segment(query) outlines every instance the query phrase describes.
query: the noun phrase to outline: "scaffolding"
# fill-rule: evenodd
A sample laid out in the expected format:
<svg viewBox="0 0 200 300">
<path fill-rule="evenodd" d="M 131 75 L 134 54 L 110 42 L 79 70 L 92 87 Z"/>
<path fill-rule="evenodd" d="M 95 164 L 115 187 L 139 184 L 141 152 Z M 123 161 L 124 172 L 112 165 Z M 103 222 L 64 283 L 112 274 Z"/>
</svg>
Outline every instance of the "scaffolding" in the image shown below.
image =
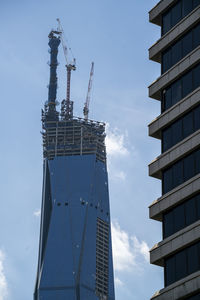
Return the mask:
<svg viewBox="0 0 200 300">
<path fill-rule="evenodd" d="M 66 120 L 61 119 L 53 121 L 47 121 L 43 113 L 42 116 L 43 128 L 42 132 L 43 142 L 43 154 L 45 158 L 52 160 L 54 157 L 59 156 L 84 155 L 95 154 L 97 159 L 103 162 L 107 161 L 106 160 L 105 137 L 105 123 L 73 117 L 73 118 Z"/>
</svg>

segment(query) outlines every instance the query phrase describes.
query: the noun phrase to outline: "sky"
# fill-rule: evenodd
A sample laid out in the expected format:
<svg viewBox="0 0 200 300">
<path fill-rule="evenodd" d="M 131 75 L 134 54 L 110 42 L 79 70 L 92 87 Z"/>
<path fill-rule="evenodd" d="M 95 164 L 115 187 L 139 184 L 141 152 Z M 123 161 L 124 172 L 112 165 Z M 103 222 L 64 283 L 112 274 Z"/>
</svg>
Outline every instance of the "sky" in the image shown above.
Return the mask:
<svg viewBox="0 0 200 300">
<path fill-rule="evenodd" d="M 156 4 L 158 0 L 70 0 L 8 0 L 0 0 L 0 26 L 1 30 L 0 63 L 1 112 L 0 123 L 1 128 L 0 167 L 1 196 L 0 201 L 0 300 L 23 300 L 32 299 L 36 275 L 38 250 L 42 181 L 42 163 L 41 110 L 47 98 L 47 87 L 49 79 L 49 70 L 48 35 L 51 29 L 57 27 L 56 18 L 60 18 L 69 44 L 77 61 L 77 69 L 72 75 L 71 97 L 74 102 L 74 115 L 82 116 L 83 105 L 86 97 L 91 61 L 95 62 L 95 69 L 90 109 L 90 118 L 106 122 L 110 202 L 112 221 L 112 231 L 116 300 L 147 300 L 158 290 L 163 287 L 163 269 L 149 264 L 149 249 L 162 239 L 161 224 L 148 218 L 148 206 L 161 195 L 161 185 L 159 180 L 148 177 L 148 164 L 160 154 L 160 141 L 149 137 L 147 126 L 160 112 L 160 102 L 148 98 L 148 87 L 160 74 L 160 65 L 148 60 L 148 49 L 159 37 L 161 28 L 148 22 L 148 11 Z M 60 103 L 65 97 L 66 83 L 65 60 L 60 46 L 58 73 L 58 95 L 57 99 Z"/>
</svg>

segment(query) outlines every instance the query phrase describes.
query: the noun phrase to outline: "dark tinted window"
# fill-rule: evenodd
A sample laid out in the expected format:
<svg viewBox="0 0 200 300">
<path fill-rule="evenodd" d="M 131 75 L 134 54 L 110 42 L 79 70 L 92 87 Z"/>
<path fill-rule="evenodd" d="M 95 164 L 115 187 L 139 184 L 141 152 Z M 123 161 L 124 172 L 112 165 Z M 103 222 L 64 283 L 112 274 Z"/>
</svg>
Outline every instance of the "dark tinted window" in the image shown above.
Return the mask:
<svg viewBox="0 0 200 300">
<path fill-rule="evenodd" d="M 183 98 L 187 95 L 192 91 L 192 71 L 189 72 L 183 76 L 182 81 L 182 87 L 183 95 L 182 93 Z"/>
<path fill-rule="evenodd" d="M 172 135 L 171 128 L 167 128 L 169 129 L 163 130 L 162 137 L 163 144 L 162 142 L 163 151 L 165 151 L 171 147 L 172 143 L 171 144 L 171 139 Z"/>
<path fill-rule="evenodd" d="M 170 49 L 166 51 L 165 51 L 162 56 L 162 73 L 163 73 L 170 68 L 172 64 L 171 63 L 171 49 Z"/>
<path fill-rule="evenodd" d="M 163 229 L 164 231 L 163 236 L 166 237 L 170 236 L 171 235 L 175 232 L 174 229 L 174 210 L 171 211 L 166 214 L 164 214 L 163 219 Z"/>
<path fill-rule="evenodd" d="M 192 11 L 193 7 L 193 5 L 192 0 L 182 0 L 182 13 L 183 17 L 190 13 Z"/>
<path fill-rule="evenodd" d="M 200 150 L 199 150 L 195 152 L 195 175 L 200 172 Z"/>
<path fill-rule="evenodd" d="M 187 250 L 188 266 L 188 273 L 190 274 L 197 271 L 199 268 L 199 264 L 198 259 L 199 261 L 198 253 L 199 247 L 196 245 L 194 245 L 190 247 Z"/>
<path fill-rule="evenodd" d="M 198 130 L 200 127 L 200 107 L 197 107 L 194 112 L 194 126 L 195 130 Z"/>
<path fill-rule="evenodd" d="M 196 195 L 196 199 L 197 211 L 197 217 L 199 220 L 200 216 L 200 195 L 198 195 L 197 197 Z"/>
<path fill-rule="evenodd" d="M 193 177 L 195 173 L 194 169 L 195 171 L 194 166 L 194 158 L 193 154 L 192 154 L 188 156 L 184 159 L 183 164 L 184 162 L 184 181 L 186 181 L 192 177 L 192 175 Z"/>
<path fill-rule="evenodd" d="M 200 0 L 193 0 L 193 4 L 194 8 L 200 4 Z"/>
<path fill-rule="evenodd" d="M 200 45 L 200 25 L 199 25 L 195 27 L 193 31 L 193 47 L 195 48 Z"/>
<path fill-rule="evenodd" d="M 173 170 L 172 175 L 173 177 L 172 186 L 175 187 L 179 185 L 184 181 L 183 174 L 183 162 L 182 160 L 177 162 L 173 165 L 172 170 Z M 194 165 L 194 160 L 192 160 L 192 161 Z M 193 174 L 192 171 L 191 174 Z M 192 175 L 191 176 L 192 178 Z"/>
<path fill-rule="evenodd" d="M 164 34 L 170 30 L 171 26 L 171 11 L 167 12 L 167 13 L 163 15 L 162 22 L 162 33 Z"/>
<path fill-rule="evenodd" d="M 178 42 L 173 46 L 172 47 L 172 65 L 176 64 L 182 57 L 182 44 L 180 40 L 179 42 Z"/>
<path fill-rule="evenodd" d="M 195 89 L 199 87 L 200 85 L 200 65 L 196 66 L 193 70 L 193 89 Z"/>
<path fill-rule="evenodd" d="M 200 194 L 196 195 L 191 198 L 184 201 L 184 202 L 173 208 L 169 211 L 164 213 L 163 216 L 163 238 L 165 238 L 171 235 L 185 227 L 195 222 L 200 219 Z"/>
<path fill-rule="evenodd" d="M 171 88 L 167 88 L 163 93 L 164 103 L 164 105 L 163 109 L 166 110 L 170 107 L 172 106 L 171 95 Z"/>
<path fill-rule="evenodd" d="M 163 175 L 163 185 L 164 193 L 165 193 L 173 188 L 172 185 L 172 170 L 171 168 L 167 170 L 166 170 Z"/>
<path fill-rule="evenodd" d="M 181 3 L 180 1 L 172 8 L 171 15 L 171 23 L 172 27 L 180 21 L 182 16 L 181 9 Z"/>
<path fill-rule="evenodd" d="M 163 193 L 167 192 L 186 181 L 197 174 L 200 173 L 200 150 L 196 150 L 191 154 L 181 159 L 169 168 L 163 171 L 163 182 L 162 180 L 163 188 Z"/>
<path fill-rule="evenodd" d="M 171 258 L 166 259 L 165 266 L 165 285 L 167 286 L 174 282 L 175 282 L 175 257 L 171 257 Z"/>
<path fill-rule="evenodd" d="M 174 220 L 175 218 L 174 227 L 175 232 L 176 232 L 182 229 L 183 227 L 184 229 L 185 223 L 185 219 L 184 206 L 182 205 L 178 206 L 174 209 Z"/>
<path fill-rule="evenodd" d="M 192 39 L 192 31 L 191 31 L 187 34 L 186 34 L 182 40 L 182 46 L 181 44 L 182 51 L 182 55 L 180 59 L 185 56 L 190 52 L 191 52 L 193 48 Z"/>
<path fill-rule="evenodd" d="M 183 138 L 187 137 L 188 136 L 194 131 L 193 126 L 194 128 L 193 123 L 193 111 L 189 113 L 185 116 L 184 115 L 183 122 Z"/>
<path fill-rule="evenodd" d="M 199 258 L 200 254 L 199 249 L 199 243 L 197 243 L 191 246 L 190 246 L 166 259 L 165 260 L 165 284 L 166 286 L 186 276 L 187 276 L 200 269 L 200 265 Z"/>
<path fill-rule="evenodd" d="M 193 223 L 197 220 L 196 207 L 196 199 L 195 197 L 193 198 L 188 201 L 186 201 L 185 205 L 183 205 L 185 209 L 185 220 L 186 226 L 191 224 Z"/>
<path fill-rule="evenodd" d="M 182 97 L 182 89 L 181 80 L 176 81 L 175 83 L 173 83 L 171 87 L 172 99 L 171 105 L 173 105 L 180 101 Z"/>
<path fill-rule="evenodd" d="M 176 121 L 173 125 L 172 130 L 172 141 L 173 145 L 174 145 L 179 142 L 182 138 L 182 124 L 181 120 Z"/>
<path fill-rule="evenodd" d="M 186 276 L 187 272 L 186 265 L 186 251 L 182 251 L 176 254 L 176 280 L 178 280 Z"/>
</svg>

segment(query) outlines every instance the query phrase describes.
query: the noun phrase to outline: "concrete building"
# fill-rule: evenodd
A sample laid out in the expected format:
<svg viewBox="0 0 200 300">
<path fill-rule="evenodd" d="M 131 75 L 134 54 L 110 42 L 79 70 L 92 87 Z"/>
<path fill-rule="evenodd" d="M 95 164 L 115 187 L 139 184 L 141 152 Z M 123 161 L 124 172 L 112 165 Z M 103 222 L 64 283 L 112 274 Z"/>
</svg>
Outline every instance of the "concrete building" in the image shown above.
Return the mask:
<svg viewBox="0 0 200 300">
<path fill-rule="evenodd" d="M 195 300 L 200 299 L 200 0 L 161 0 L 149 13 L 149 21 L 161 27 L 161 37 L 149 50 L 149 59 L 161 64 L 161 74 L 149 87 L 149 97 L 160 101 L 161 109 L 161 114 L 149 124 L 149 135 L 161 140 L 161 154 L 149 164 L 149 175 L 161 180 L 162 186 L 162 196 L 154 201 L 149 208 L 150 218 L 162 222 L 163 240 L 157 243 L 150 251 L 150 259 L 151 263 L 162 267 L 164 275 L 164 288 L 154 294 L 151 300 L 171 300 L 182 299 Z"/>
</svg>

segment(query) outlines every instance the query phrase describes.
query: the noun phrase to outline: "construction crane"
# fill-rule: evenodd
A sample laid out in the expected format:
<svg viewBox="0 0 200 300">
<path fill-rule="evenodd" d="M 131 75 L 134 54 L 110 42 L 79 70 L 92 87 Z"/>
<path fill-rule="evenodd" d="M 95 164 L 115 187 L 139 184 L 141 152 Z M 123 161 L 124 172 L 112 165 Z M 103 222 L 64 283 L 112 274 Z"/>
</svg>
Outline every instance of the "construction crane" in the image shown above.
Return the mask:
<svg viewBox="0 0 200 300">
<path fill-rule="evenodd" d="M 89 111 L 89 107 L 91 95 L 92 82 L 93 78 L 94 70 L 94 62 L 92 62 L 91 67 L 90 76 L 88 85 L 88 89 L 86 99 L 84 106 L 83 112 L 84 116 L 84 119 L 87 120 L 88 120 Z"/>
<path fill-rule="evenodd" d="M 70 99 L 71 79 L 71 73 L 72 69 L 74 72 L 76 69 L 76 61 L 72 53 L 71 48 L 69 48 L 70 52 L 71 50 L 72 58 L 73 58 L 72 62 L 69 62 L 68 57 L 68 49 L 66 43 L 66 39 L 64 34 L 64 30 L 63 29 L 59 18 L 57 18 L 58 26 L 58 32 L 59 32 L 62 45 L 65 58 L 66 62 L 67 76 L 67 85 L 66 96 L 66 100 L 63 100 L 61 104 L 61 115 L 63 119 L 69 119 L 73 117 L 73 103 Z"/>
</svg>

